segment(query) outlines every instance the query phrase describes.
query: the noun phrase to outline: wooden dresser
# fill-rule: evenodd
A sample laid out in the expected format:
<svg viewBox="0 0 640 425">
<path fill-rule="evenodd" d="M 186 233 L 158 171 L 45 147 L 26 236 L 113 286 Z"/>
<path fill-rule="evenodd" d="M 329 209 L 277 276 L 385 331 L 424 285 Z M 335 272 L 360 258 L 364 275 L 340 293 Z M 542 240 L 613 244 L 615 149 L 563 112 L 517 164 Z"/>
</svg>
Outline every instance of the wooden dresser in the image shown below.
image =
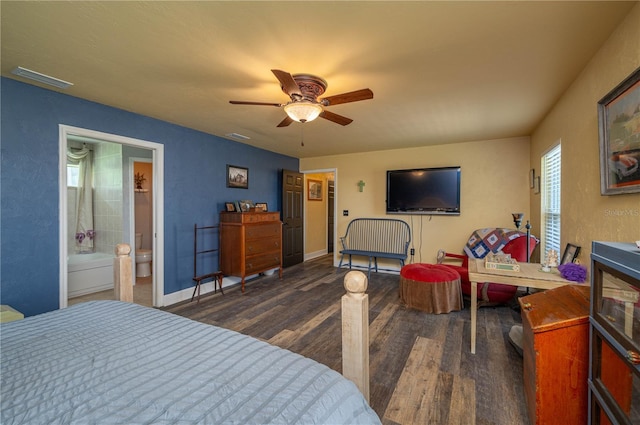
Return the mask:
<svg viewBox="0 0 640 425">
<path fill-rule="evenodd" d="M 279 268 L 279 276 L 282 277 L 282 225 L 279 212 L 220 212 L 220 268 L 225 276 L 241 276 L 241 288 L 244 293 L 245 277 L 277 268 Z"/>
<path fill-rule="evenodd" d="M 544 424 L 586 424 L 588 414 L 589 317 L 590 298 L 588 285 L 568 285 L 520 298 L 523 325 L 524 389 L 531 425 Z"/>
</svg>

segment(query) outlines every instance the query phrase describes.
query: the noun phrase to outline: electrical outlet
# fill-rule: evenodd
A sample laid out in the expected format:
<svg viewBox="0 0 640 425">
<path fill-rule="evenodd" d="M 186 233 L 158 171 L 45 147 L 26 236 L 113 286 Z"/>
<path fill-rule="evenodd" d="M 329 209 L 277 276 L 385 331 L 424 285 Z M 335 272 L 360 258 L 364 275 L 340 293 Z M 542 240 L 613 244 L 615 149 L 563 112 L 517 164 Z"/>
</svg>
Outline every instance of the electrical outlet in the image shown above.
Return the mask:
<svg viewBox="0 0 640 425">
<path fill-rule="evenodd" d="M 413 255 L 411 256 L 415 255 L 415 250 L 416 249 L 412 248 L 410 250 L 410 255 Z"/>
<path fill-rule="evenodd" d="M 347 210 L 343 210 L 343 216 L 347 216 L 349 215 L 349 211 Z"/>
</svg>

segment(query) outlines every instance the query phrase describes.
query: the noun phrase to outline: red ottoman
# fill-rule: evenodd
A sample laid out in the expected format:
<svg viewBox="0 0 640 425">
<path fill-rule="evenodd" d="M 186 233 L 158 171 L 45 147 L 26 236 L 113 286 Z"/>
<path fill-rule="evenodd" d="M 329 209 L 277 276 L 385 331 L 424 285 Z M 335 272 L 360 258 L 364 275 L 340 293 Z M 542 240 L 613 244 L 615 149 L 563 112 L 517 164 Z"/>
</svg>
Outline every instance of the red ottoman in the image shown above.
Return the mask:
<svg viewBox="0 0 640 425">
<path fill-rule="evenodd" d="M 461 289 L 460 276 L 458 272 L 446 266 L 438 264 L 425 264 L 419 263 L 403 266 L 400 272 L 399 296 L 403 303 L 409 307 L 430 313 L 440 314 L 460 310 L 464 307 Z"/>
</svg>

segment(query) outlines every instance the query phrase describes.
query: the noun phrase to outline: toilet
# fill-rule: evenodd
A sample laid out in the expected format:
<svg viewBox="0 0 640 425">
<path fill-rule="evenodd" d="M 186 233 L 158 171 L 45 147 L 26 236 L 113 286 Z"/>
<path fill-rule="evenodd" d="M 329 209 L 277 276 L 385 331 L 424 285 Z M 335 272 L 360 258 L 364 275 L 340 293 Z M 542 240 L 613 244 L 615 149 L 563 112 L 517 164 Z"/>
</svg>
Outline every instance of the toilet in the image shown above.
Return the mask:
<svg viewBox="0 0 640 425">
<path fill-rule="evenodd" d="M 141 250 L 143 233 L 135 233 L 136 243 L 135 257 L 136 267 L 136 277 L 147 277 L 151 275 L 152 250 L 142 249 Z"/>
</svg>

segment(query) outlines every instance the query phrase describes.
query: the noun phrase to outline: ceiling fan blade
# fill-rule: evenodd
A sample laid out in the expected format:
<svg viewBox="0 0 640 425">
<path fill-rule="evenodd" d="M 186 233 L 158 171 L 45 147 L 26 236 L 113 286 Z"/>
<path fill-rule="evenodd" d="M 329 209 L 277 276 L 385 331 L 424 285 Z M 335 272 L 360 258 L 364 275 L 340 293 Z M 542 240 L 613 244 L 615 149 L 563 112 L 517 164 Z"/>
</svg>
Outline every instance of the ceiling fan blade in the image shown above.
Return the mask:
<svg viewBox="0 0 640 425">
<path fill-rule="evenodd" d="M 329 106 L 339 104 L 359 101 L 371 99 L 373 98 L 373 93 L 369 88 L 336 95 L 323 98 L 321 101 L 325 106 Z"/>
<path fill-rule="evenodd" d="M 272 69 L 273 74 L 275 75 L 281 84 L 286 93 L 290 96 L 295 95 L 302 97 L 302 94 L 298 85 L 291 74 L 285 71 Z"/>
<path fill-rule="evenodd" d="M 294 120 L 288 116 L 287 116 L 276 126 L 279 127 L 285 127 L 290 125 Z"/>
<path fill-rule="evenodd" d="M 283 104 L 277 103 L 267 103 L 261 102 L 241 101 L 234 101 L 232 100 L 228 102 L 232 104 L 244 105 L 248 105 L 269 106 L 274 106 L 279 107 L 283 106 Z"/>
<path fill-rule="evenodd" d="M 324 110 L 319 116 L 323 118 L 341 125 L 345 126 L 351 123 L 353 120 L 349 118 Z"/>
</svg>

